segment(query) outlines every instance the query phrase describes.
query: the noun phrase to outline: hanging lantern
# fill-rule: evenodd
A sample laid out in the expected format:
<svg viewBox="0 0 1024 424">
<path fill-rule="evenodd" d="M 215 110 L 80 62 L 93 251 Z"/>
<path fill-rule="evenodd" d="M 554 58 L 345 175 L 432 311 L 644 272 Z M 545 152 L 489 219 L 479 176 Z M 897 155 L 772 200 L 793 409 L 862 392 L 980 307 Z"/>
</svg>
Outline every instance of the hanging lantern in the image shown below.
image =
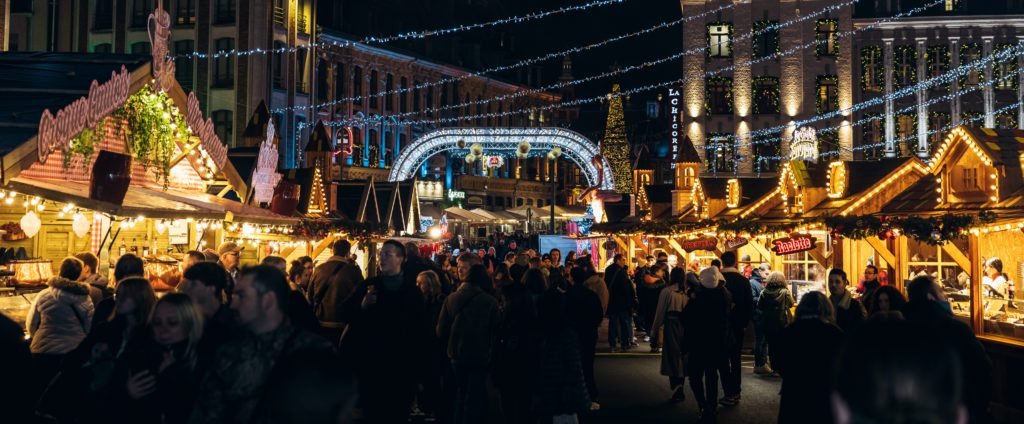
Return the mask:
<svg viewBox="0 0 1024 424">
<path fill-rule="evenodd" d="M 27 238 L 32 238 L 41 230 L 41 220 L 35 211 L 30 210 L 20 219 L 20 225 Z"/>
<path fill-rule="evenodd" d="M 556 159 L 562 155 L 562 151 L 560 147 L 553 147 L 550 152 Z"/>
<path fill-rule="evenodd" d="M 470 151 L 473 155 L 477 156 L 481 156 L 483 153 L 483 147 L 480 143 L 476 143 L 471 146 Z"/>
<path fill-rule="evenodd" d="M 80 238 L 88 234 L 91 224 L 85 217 L 81 212 L 76 212 L 73 217 L 72 229 L 75 235 Z"/>
<path fill-rule="evenodd" d="M 163 235 L 166 229 L 166 224 L 164 220 L 160 220 L 156 222 L 154 226 L 156 231 L 157 231 L 158 235 Z"/>
</svg>

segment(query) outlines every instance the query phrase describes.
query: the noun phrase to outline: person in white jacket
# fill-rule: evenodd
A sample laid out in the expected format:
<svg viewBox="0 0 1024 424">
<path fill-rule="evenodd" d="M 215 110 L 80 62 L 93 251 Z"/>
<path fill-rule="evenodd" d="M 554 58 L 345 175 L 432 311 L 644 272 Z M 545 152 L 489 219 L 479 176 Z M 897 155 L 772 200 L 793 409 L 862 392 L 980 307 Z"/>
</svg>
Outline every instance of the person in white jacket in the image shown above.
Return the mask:
<svg viewBox="0 0 1024 424">
<path fill-rule="evenodd" d="M 62 261 L 59 274 L 47 283 L 48 287 L 39 292 L 30 308 L 26 321 L 31 340 L 30 348 L 37 371 L 46 374 L 40 377 L 47 382 L 58 370 L 65 355 L 77 347 L 85 338 L 90 330 L 94 309 L 88 284 L 76 281 L 82 272 L 83 262 L 71 256 Z"/>
</svg>

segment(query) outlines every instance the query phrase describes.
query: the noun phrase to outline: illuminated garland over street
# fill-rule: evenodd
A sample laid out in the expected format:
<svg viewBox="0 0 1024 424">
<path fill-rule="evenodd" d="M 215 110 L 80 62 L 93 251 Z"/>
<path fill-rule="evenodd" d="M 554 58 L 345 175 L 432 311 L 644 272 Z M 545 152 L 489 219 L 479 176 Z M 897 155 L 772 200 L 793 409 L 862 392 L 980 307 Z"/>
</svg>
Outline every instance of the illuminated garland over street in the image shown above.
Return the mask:
<svg viewBox="0 0 1024 424">
<path fill-rule="evenodd" d="M 948 214 L 932 217 L 906 217 L 873 215 L 807 218 L 784 224 L 771 224 L 758 222 L 756 218 L 747 218 L 734 221 L 720 220 L 705 220 L 695 223 L 677 223 L 649 221 L 628 224 L 618 223 L 599 223 L 593 225 L 592 232 L 600 234 L 640 234 L 654 236 L 676 236 L 705 234 L 716 235 L 723 238 L 768 236 L 773 237 L 783 237 L 795 232 L 802 232 L 815 228 L 827 230 L 834 239 L 847 238 L 858 240 L 873 237 L 893 239 L 903 234 L 921 242 L 937 245 L 965 237 L 973 227 L 994 222 L 997 214 L 990 212 L 982 212 L 978 214 Z"/>
</svg>

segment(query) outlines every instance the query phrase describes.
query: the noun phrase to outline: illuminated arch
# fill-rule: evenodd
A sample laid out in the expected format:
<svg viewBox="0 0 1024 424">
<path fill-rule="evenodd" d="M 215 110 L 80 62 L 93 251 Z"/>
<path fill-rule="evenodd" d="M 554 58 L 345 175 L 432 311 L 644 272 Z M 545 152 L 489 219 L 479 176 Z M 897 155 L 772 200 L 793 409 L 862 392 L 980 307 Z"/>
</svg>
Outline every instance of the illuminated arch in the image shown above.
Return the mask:
<svg viewBox="0 0 1024 424">
<path fill-rule="evenodd" d="M 529 155 L 543 157 L 554 147 L 559 147 L 563 151 L 563 156 L 574 163 L 580 168 L 591 187 L 600 184 L 601 189 L 611 190 L 614 186 L 613 177 L 610 172 L 602 172 L 594 161 L 599 157 L 600 150 L 597 145 L 578 133 L 567 129 L 551 127 L 538 127 L 536 128 L 448 128 L 436 130 L 425 134 L 404 149 L 394 163 L 389 174 L 389 181 L 402 181 L 411 179 L 425 160 L 437 154 L 453 151 L 460 154 L 467 154 L 470 146 L 479 143 L 487 153 L 513 157 L 520 143 L 526 140 L 531 146 Z M 611 169 L 607 161 L 601 157 L 602 169 Z M 464 148 L 459 149 L 458 140 L 465 140 Z"/>
</svg>

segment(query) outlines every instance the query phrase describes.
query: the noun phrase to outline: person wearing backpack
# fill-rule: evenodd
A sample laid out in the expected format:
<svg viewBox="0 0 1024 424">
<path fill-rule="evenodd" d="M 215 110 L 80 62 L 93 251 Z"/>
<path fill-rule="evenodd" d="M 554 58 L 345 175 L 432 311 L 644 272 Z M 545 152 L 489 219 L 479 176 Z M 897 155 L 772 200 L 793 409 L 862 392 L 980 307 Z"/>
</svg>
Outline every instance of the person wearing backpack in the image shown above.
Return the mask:
<svg viewBox="0 0 1024 424">
<path fill-rule="evenodd" d="M 362 273 L 358 265 L 354 263 L 350 257 L 351 244 L 348 240 L 340 239 L 332 245 L 333 255 L 315 268 L 308 284 L 307 296 L 311 307 L 320 323 L 321 335 L 333 342 L 338 342 L 346 324 L 341 318 L 342 314 L 341 308 L 352 293 L 364 281 Z"/>
<path fill-rule="evenodd" d="M 764 333 L 770 362 L 773 358 L 773 353 L 778 347 L 776 343 L 781 332 L 792 320 L 791 309 L 795 303 L 792 294 L 786 286 L 787 282 L 783 273 L 777 271 L 771 273 L 767 278 L 765 287 L 758 301 L 757 308 L 760 312 L 761 327 Z"/>
<path fill-rule="evenodd" d="M 493 284 L 485 266 L 481 264 L 475 264 L 470 268 L 466 283 L 461 285 L 458 290 L 447 298 L 441 310 L 436 330 L 437 336 L 447 343 L 447 352 L 455 374 L 457 390 L 454 417 L 454 424 L 484 422 L 484 406 L 487 401 L 487 376 L 493 347 L 500 324 L 500 314 L 497 300 L 486 291 Z"/>
</svg>

